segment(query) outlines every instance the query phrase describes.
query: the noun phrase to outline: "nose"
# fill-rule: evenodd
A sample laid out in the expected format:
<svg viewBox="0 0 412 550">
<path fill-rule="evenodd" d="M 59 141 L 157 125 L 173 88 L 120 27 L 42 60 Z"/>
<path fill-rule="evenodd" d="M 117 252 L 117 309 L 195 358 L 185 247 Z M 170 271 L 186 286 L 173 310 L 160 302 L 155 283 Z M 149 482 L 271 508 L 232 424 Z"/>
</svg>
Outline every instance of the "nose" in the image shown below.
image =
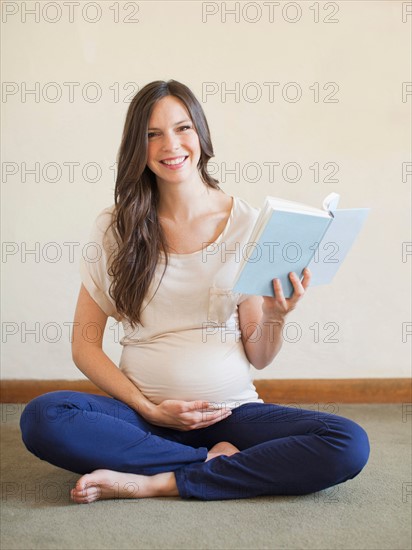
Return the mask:
<svg viewBox="0 0 412 550">
<path fill-rule="evenodd" d="M 164 136 L 162 145 L 162 149 L 165 151 L 174 151 L 180 149 L 180 140 L 179 136 L 178 136 L 172 132 L 168 133 L 165 133 Z"/>
</svg>

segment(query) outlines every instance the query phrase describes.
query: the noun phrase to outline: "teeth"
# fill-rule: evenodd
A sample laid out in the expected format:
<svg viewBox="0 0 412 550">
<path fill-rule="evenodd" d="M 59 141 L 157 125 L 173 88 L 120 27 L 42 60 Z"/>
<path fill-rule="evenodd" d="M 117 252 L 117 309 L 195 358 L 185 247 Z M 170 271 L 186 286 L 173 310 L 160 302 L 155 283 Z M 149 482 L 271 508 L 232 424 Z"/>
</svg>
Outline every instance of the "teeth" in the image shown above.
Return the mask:
<svg viewBox="0 0 412 550">
<path fill-rule="evenodd" d="M 185 159 L 185 157 L 184 156 L 173 160 L 163 160 L 162 163 L 169 165 L 176 165 L 182 163 Z"/>
</svg>

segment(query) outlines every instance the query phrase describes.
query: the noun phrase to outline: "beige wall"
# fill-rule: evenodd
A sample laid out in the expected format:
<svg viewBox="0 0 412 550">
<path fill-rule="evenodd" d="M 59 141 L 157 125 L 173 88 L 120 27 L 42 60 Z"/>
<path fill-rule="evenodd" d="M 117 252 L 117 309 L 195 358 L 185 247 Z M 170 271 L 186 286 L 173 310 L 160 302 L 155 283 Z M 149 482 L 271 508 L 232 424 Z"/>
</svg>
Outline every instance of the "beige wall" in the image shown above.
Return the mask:
<svg viewBox="0 0 412 550">
<path fill-rule="evenodd" d="M 68 5 L 39 2 L 36 18 L 24 11 L 37 8 L 34 2 L 3 2 L 3 145 L 2 150 L 3 248 L 3 322 L 2 377 L 7 378 L 83 378 L 71 360 L 69 333 L 80 284 L 78 261 L 95 215 L 113 202 L 115 160 L 130 94 L 152 80 L 173 78 L 187 83 L 201 100 L 209 122 L 216 155 L 214 165 L 224 190 L 259 207 L 268 194 L 321 206 L 322 198 L 332 190 L 341 194 L 341 207 L 371 207 L 370 216 L 362 233 L 332 285 L 310 289 L 301 304 L 289 317 L 288 339 L 274 364 L 262 371 L 252 371 L 256 378 L 312 378 L 405 377 L 410 375 L 410 340 L 401 333 L 411 329 L 409 284 L 412 256 L 402 257 L 402 243 L 410 241 L 411 123 L 412 91 L 409 48 L 411 35 L 412 6 L 411 2 L 373 1 L 238 3 L 238 21 L 223 9 L 236 8 L 236 3 L 198 2 L 83 2 L 70 13 Z M 114 319 L 109 319 L 104 350 L 118 363 L 121 349 Z M 33 174 L 23 174 L 25 168 L 32 169 L 38 163 L 38 182 Z M 296 172 L 289 163 L 295 163 L 301 173 L 299 181 L 292 181 Z M 68 82 L 78 82 L 71 102 Z M 267 163 L 278 163 L 271 181 Z M 37 254 L 24 256 L 24 248 L 33 249 L 38 242 Z M 71 181 L 68 163 L 78 163 Z M 319 163 L 319 182 L 314 179 L 314 163 Z M 335 182 L 325 180 L 335 166 Z M 96 172 L 91 163 L 96 163 L 101 176 L 93 183 Z M 239 97 L 226 93 L 238 85 Z M 38 98 L 26 93 L 37 85 Z M 327 341 L 334 326 L 336 343 Z M 224 172 L 238 166 L 239 176 Z M 127 14 L 138 22 L 123 22 Z M 97 89 L 102 98 L 92 102 Z M 76 243 L 71 257 L 69 243 Z M 296 89 L 302 96 L 295 102 Z M 53 102 L 57 90 L 62 96 Z"/>
</svg>

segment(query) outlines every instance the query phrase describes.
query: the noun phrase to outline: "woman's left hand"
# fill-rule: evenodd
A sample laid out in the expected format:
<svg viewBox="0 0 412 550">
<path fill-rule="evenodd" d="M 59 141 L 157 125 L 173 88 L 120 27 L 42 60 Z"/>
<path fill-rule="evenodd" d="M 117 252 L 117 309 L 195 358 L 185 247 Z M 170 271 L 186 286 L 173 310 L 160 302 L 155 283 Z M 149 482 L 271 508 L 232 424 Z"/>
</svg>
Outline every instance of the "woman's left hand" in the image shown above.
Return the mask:
<svg viewBox="0 0 412 550">
<path fill-rule="evenodd" d="M 301 282 L 297 275 L 293 271 L 289 275 L 289 279 L 291 280 L 294 290 L 293 295 L 289 298 L 285 298 L 283 292 L 281 283 L 279 279 L 273 279 L 273 286 L 275 294 L 275 297 L 263 296 L 262 312 L 267 322 L 283 322 L 286 315 L 295 308 L 297 304 L 302 298 L 310 282 L 311 274 L 309 268 L 304 268 L 303 273 L 304 276 Z"/>
</svg>

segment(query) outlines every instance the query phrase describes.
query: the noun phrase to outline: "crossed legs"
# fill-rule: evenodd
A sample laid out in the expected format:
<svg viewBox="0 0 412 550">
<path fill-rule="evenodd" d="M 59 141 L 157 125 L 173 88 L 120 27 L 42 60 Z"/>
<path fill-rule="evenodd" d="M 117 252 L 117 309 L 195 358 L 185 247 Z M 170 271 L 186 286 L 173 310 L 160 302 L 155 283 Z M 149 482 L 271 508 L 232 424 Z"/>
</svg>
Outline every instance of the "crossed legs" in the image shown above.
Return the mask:
<svg viewBox="0 0 412 550">
<path fill-rule="evenodd" d="M 241 498 L 272 494 L 304 494 L 321 490 L 353 478 L 362 470 L 369 457 L 369 442 L 366 432 L 355 422 L 337 415 L 286 407 L 274 404 L 248 403 L 234 409 L 231 416 L 206 428 L 184 432 L 151 425 L 125 404 L 113 398 L 68 391 L 46 393 L 31 401 L 23 411 L 20 423 L 24 442 L 28 450 L 40 458 L 65 469 L 83 474 L 72 491 L 72 499 L 77 502 L 90 502 L 99 498 L 138 498 L 154 496 L 177 496 L 207 500 Z"/>
</svg>

